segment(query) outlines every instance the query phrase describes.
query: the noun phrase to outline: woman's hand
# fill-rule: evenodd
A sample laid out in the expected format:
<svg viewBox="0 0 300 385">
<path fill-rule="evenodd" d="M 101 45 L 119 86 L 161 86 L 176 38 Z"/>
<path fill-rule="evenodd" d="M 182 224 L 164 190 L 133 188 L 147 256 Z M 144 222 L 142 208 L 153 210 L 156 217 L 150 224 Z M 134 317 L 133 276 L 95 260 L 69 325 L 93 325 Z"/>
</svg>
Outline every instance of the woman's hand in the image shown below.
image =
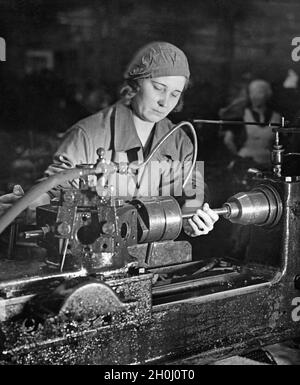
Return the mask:
<svg viewBox="0 0 300 385">
<path fill-rule="evenodd" d="M 15 185 L 12 193 L 5 194 L 1 196 L 0 197 L 0 216 L 1 216 L 10 208 L 11 208 L 14 203 L 24 195 L 24 192 L 21 186 L 19 185 Z"/>
<path fill-rule="evenodd" d="M 203 209 L 198 209 L 193 217 L 188 219 L 184 219 L 183 223 L 183 227 L 186 234 L 192 237 L 208 234 L 213 228 L 215 223 L 220 217 L 214 211 L 210 209 L 208 203 L 203 204 Z"/>
</svg>

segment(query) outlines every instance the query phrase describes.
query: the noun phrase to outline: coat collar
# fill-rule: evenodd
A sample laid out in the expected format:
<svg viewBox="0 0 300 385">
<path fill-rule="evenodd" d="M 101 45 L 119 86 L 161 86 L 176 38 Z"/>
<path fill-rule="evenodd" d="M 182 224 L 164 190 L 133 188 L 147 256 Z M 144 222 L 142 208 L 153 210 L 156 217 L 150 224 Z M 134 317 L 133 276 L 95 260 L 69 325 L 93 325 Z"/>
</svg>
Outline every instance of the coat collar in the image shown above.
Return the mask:
<svg viewBox="0 0 300 385">
<path fill-rule="evenodd" d="M 139 138 L 133 121 L 132 112 L 130 108 L 126 106 L 121 102 L 117 102 L 115 105 L 115 110 L 113 118 L 112 116 L 114 127 L 113 126 L 114 134 L 114 146 L 115 150 L 119 152 L 124 151 L 128 151 L 134 148 L 141 148 L 142 146 Z M 154 129 L 154 133 L 152 145 L 152 149 L 156 145 L 165 134 L 170 131 L 173 125 L 167 118 L 165 118 L 159 122 L 155 124 Z M 177 152 L 175 146 L 175 139 L 176 133 L 174 133 L 162 146 L 159 152 L 172 157 L 172 158 L 176 157 Z"/>
<path fill-rule="evenodd" d="M 134 148 L 138 148 L 142 147 L 141 143 L 139 138 L 133 121 L 132 112 L 130 108 L 126 106 L 121 102 L 117 102 L 115 106 L 115 113 L 113 119 L 114 128 L 113 126 L 114 134 L 114 147 L 117 152 L 126 151 Z"/>
</svg>

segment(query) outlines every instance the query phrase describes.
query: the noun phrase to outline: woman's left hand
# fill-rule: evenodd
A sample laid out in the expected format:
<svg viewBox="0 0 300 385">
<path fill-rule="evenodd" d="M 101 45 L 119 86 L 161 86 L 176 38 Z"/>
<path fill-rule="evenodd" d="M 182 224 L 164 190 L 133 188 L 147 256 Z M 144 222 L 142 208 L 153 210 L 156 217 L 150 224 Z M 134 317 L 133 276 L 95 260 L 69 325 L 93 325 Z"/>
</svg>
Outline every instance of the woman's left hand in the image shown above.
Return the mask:
<svg viewBox="0 0 300 385">
<path fill-rule="evenodd" d="M 15 185 L 13 188 L 13 192 L 5 194 L 1 196 L 0 197 L 0 216 L 1 216 L 6 213 L 6 211 L 12 207 L 15 202 L 21 198 L 24 194 L 24 192 L 21 186 L 19 185 Z"/>
<path fill-rule="evenodd" d="M 209 207 L 208 203 L 203 204 L 203 209 L 198 209 L 193 217 L 184 220 L 183 228 L 186 234 L 192 237 L 194 237 L 207 234 L 214 228 L 214 224 L 219 218 L 218 214 L 217 214 Z"/>
</svg>

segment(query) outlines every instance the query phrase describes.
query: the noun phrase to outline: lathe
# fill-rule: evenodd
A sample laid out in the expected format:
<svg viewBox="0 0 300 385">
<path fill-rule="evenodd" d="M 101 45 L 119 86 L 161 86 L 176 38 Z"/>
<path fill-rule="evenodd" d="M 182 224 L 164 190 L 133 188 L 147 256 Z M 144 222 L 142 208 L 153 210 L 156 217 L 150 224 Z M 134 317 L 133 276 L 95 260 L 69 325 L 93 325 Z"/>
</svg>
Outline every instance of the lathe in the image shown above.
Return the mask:
<svg viewBox="0 0 300 385">
<path fill-rule="evenodd" d="M 80 165 L 75 169 L 50 178 L 43 187 L 46 191 L 63 180 L 79 178 L 79 188 L 62 189 L 59 199 L 54 199 L 49 205 L 37 207 L 35 227 L 18 232 L 18 215 L 40 190 L 36 187 L 17 203 L 14 210 L 0 218 L 0 231 L 10 231 L 9 256 L 17 238 L 36 245 L 35 252 L 41 251 L 43 258 L 34 260 L 34 272 L 28 273 L 28 266 L 13 279 L 4 270 L 0 284 L 0 360 L 2 364 L 193 364 L 212 362 L 232 355 L 243 354 L 270 344 L 300 336 L 300 181 L 298 156 L 285 153 L 280 141 L 280 133 L 298 133 L 298 129 L 289 129 L 283 126 L 274 128 L 276 137 L 272 152 L 273 169 L 268 173 L 255 172 L 253 187 L 248 191 L 238 193 L 227 200 L 222 207 L 214 210 L 229 221 L 250 227 L 250 239 L 243 262 L 237 263 L 230 260 L 193 259 L 191 244 L 180 238 L 183 222 L 192 213 L 183 213 L 174 197 L 156 197 L 128 199 L 111 195 L 108 186 L 96 182 L 106 173 L 121 172 L 117 165 L 105 163 L 102 149 L 99 150 L 99 160 L 96 165 Z M 11 257 L 10 262 L 15 266 L 19 261 Z"/>
</svg>

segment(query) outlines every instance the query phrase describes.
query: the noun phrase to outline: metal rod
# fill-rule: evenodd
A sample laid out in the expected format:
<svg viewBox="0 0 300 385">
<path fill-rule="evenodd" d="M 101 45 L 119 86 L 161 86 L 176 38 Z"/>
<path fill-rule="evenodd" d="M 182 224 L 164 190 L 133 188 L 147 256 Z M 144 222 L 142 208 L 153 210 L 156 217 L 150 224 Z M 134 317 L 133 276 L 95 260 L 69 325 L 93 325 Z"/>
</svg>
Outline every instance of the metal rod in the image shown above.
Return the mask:
<svg viewBox="0 0 300 385">
<path fill-rule="evenodd" d="M 226 124 L 235 125 L 239 125 L 243 124 L 252 125 L 262 125 L 274 127 L 283 127 L 281 123 L 273 123 L 255 122 L 236 121 L 224 120 L 216 120 L 198 119 L 194 119 L 193 122 L 196 123 L 200 123 L 217 124 L 221 124 L 228 125 Z"/>
<path fill-rule="evenodd" d="M 148 243 L 146 252 L 145 263 L 148 264 L 149 264 L 152 254 L 154 247 L 154 243 L 152 242 L 150 243 Z"/>
<path fill-rule="evenodd" d="M 281 123 L 270 123 L 258 122 L 260 123 L 254 122 L 241 121 L 219 120 L 215 120 L 199 119 L 195 119 L 194 118 L 193 123 L 205 123 L 210 124 L 231 125 L 245 125 L 243 124 L 250 125 L 261 125 L 265 126 L 274 127 L 273 130 L 274 131 L 279 133 L 283 133 L 288 134 L 286 133 L 300 134 L 300 127 L 290 127 L 288 126 L 290 122 L 283 119 Z"/>
<path fill-rule="evenodd" d="M 25 239 L 34 239 L 43 237 L 45 234 L 43 230 L 38 230 L 38 229 L 36 230 L 26 231 L 22 233 L 20 233 L 20 237 L 24 238 Z"/>
<path fill-rule="evenodd" d="M 69 239 L 65 239 L 64 242 L 62 257 L 60 265 L 60 272 L 64 271 L 63 270 L 67 249 L 69 243 Z"/>
<path fill-rule="evenodd" d="M 13 222 L 10 227 L 9 242 L 8 246 L 8 250 L 7 255 L 8 253 L 8 259 L 10 259 L 14 257 L 15 248 L 16 244 L 17 235 L 18 231 L 18 227 L 19 227 L 18 223 L 14 222 Z"/>
<path fill-rule="evenodd" d="M 219 215 L 225 215 L 229 214 L 229 207 L 224 206 L 221 208 L 216 208 L 211 210 L 213 211 Z M 190 218 L 195 215 L 197 215 L 196 212 L 191 212 L 193 213 L 188 213 L 182 214 L 182 217 L 183 219 Z"/>
</svg>

